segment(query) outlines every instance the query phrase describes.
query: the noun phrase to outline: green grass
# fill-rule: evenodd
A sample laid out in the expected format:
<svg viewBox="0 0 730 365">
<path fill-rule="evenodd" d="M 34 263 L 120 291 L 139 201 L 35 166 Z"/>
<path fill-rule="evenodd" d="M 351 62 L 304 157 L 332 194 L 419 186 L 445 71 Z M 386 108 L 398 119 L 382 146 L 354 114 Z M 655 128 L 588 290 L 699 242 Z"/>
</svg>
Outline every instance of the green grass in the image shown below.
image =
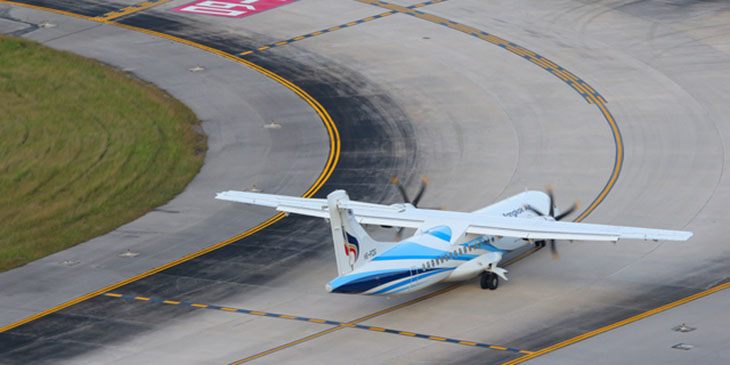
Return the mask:
<svg viewBox="0 0 730 365">
<path fill-rule="evenodd" d="M 7 270 L 106 233 L 166 202 L 182 191 L 200 169 L 206 148 L 206 137 L 196 132 L 200 122 L 187 107 L 155 87 L 95 61 L 47 48 L 36 43 L 12 37 L 0 36 L 0 271 Z M 119 242 L 121 251 L 125 242 Z"/>
</svg>

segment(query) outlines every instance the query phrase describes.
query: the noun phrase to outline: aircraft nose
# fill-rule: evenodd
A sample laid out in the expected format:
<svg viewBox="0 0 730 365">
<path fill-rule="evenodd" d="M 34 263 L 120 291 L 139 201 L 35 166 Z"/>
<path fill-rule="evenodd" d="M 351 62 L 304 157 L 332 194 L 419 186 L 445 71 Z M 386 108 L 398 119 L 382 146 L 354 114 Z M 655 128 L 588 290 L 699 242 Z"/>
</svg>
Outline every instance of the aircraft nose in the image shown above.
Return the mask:
<svg viewBox="0 0 730 365">
<path fill-rule="evenodd" d="M 328 282 L 325 286 L 325 288 L 328 292 L 332 292 L 333 289 L 331 284 L 329 283 Z"/>
</svg>

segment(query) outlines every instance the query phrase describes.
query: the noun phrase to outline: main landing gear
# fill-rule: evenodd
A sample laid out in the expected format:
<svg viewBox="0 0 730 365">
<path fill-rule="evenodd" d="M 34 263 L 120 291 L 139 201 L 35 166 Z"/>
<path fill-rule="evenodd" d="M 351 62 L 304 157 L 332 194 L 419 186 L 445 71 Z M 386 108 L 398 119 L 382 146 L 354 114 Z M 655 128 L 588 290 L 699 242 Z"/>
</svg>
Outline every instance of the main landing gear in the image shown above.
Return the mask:
<svg viewBox="0 0 730 365">
<path fill-rule="evenodd" d="M 499 283 L 499 276 L 492 272 L 486 271 L 481 274 L 481 278 L 480 283 L 482 289 L 497 290 Z"/>
</svg>

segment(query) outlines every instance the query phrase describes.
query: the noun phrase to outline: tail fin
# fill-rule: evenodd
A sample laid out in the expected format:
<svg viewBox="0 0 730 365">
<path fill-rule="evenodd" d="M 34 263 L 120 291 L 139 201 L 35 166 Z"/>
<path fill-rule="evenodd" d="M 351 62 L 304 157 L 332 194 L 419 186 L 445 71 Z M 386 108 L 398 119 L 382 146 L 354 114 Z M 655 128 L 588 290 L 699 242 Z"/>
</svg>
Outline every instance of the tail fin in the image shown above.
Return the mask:
<svg viewBox="0 0 730 365">
<path fill-rule="evenodd" d="M 337 190 L 327 195 L 330 218 L 330 221 L 339 276 L 343 276 L 368 261 L 373 257 L 377 244 L 367 233 L 364 229 L 355 219 L 350 210 L 340 207 L 345 205 L 349 200 L 347 193 L 343 190 Z"/>
</svg>

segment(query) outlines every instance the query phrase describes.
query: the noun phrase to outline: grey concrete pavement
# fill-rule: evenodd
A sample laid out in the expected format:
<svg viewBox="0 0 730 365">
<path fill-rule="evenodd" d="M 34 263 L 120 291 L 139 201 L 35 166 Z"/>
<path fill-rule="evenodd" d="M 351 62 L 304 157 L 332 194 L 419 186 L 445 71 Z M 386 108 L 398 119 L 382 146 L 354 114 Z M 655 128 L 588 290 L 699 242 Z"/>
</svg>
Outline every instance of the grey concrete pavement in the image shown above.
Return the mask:
<svg viewBox="0 0 730 365">
<path fill-rule="evenodd" d="M 727 345 L 730 341 L 730 335 L 727 330 L 730 325 L 730 317 L 724 314 L 730 304 L 730 291 L 725 290 L 641 320 L 631 324 L 549 353 L 528 362 L 530 364 L 577 364 L 581 363 L 612 364 L 619 362 L 651 364 L 685 364 L 690 362 L 706 364 L 725 364 L 730 358 L 730 350 Z M 684 324 L 693 330 L 689 332 L 682 332 L 674 330 Z M 682 344 L 689 345 L 682 348 L 676 346 Z"/>
<path fill-rule="evenodd" d="M 202 121 L 209 147 L 202 170 L 178 197 L 141 218 L 103 236 L 0 275 L 0 285 L 3 295 L 0 299 L 0 326 L 6 325 L 210 246 L 243 232 L 272 216 L 274 212 L 241 207 L 212 199 L 216 192 L 231 189 L 248 189 L 254 185 L 262 189 L 297 195 L 304 193 L 320 175 L 329 154 L 329 138 L 322 121 L 311 107 L 291 90 L 246 66 L 205 51 L 168 40 L 116 27 L 65 16 L 0 4 L 0 32 L 18 32 L 51 47 L 69 51 L 100 60 L 154 83 L 189 106 Z M 47 20 L 57 25 L 52 28 L 34 28 L 29 26 Z M 267 129 L 262 126 L 272 121 L 282 125 L 281 129 Z M 140 254 L 136 258 L 119 257 L 128 250 Z M 188 70 L 199 63 L 206 71 L 193 73 Z M 64 260 L 75 264 L 69 267 L 63 265 Z M 21 32 L 27 27 L 31 32 Z"/>
<path fill-rule="evenodd" d="M 724 211 L 728 198 L 724 141 L 728 139 L 728 50 L 727 7 L 724 3 L 616 2 L 585 3 L 578 1 L 541 2 L 464 0 L 443 2 L 420 9 L 494 34 L 541 54 L 581 77 L 605 97 L 623 135 L 625 158 L 619 181 L 587 221 L 692 230 L 696 234 L 689 243 L 560 244 L 561 259 L 555 261 L 544 250 L 509 267 L 511 279 L 495 292 L 482 291 L 474 281 L 441 295 L 366 321 L 369 325 L 489 343 L 533 351 L 680 298 L 726 280 L 730 252 L 724 242 L 729 222 Z M 525 189 L 553 184 L 561 207 L 577 198 L 585 204 L 593 200 L 609 178 L 615 155 L 612 133 L 602 115 L 566 84 L 530 62 L 489 43 L 433 23 L 400 14 L 329 33 L 266 51 L 272 59 L 330 63 L 339 72 L 357 74 L 386 91 L 406 113 L 418 149 L 414 175 L 428 175 L 432 184 L 421 205 L 469 211 Z M 301 323 L 251 324 L 275 319 L 255 319 L 237 314 L 197 312 L 162 323 L 153 329 L 86 352 L 70 362 L 133 363 L 153 358 L 160 363 L 233 362 L 302 337 L 322 328 L 301 327 Z M 264 285 L 251 285 L 211 304 L 346 321 L 393 306 L 417 296 L 386 298 L 326 294 L 322 285 L 335 275 L 331 257 L 314 254 L 297 258 L 296 271 L 285 270 Z M 502 362 L 518 355 L 347 328 L 257 359 L 263 363 L 319 363 L 336 361 L 397 363 Z M 380 8 L 353 1 L 315 0 L 299 2 L 239 20 L 165 13 L 165 9 L 185 2 L 179 0 L 146 13 L 164 19 L 183 19 L 251 39 L 267 44 L 384 12 Z M 657 349 L 676 339 L 670 330 L 680 317 L 668 312 L 649 321 L 643 321 L 588 342 L 584 351 L 580 343 L 545 357 L 546 361 L 581 363 L 598 356 L 606 360 L 637 362 L 650 359 L 640 346 L 630 351 L 603 351 L 628 346 L 622 339 L 653 334 Z M 702 344 L 710 351 L 685 351 L 680 356 L 696 361 L 727 362 L 727 354 L 712 338 L 724 323 L 712 321 L 727 296 L 716 294 L 696 303 L 702 307 L 690 315 L 700 328 L 691 342 Z M 377 231 L 378 238 L 392 235 L 392 231 Z"/>
</svg>

